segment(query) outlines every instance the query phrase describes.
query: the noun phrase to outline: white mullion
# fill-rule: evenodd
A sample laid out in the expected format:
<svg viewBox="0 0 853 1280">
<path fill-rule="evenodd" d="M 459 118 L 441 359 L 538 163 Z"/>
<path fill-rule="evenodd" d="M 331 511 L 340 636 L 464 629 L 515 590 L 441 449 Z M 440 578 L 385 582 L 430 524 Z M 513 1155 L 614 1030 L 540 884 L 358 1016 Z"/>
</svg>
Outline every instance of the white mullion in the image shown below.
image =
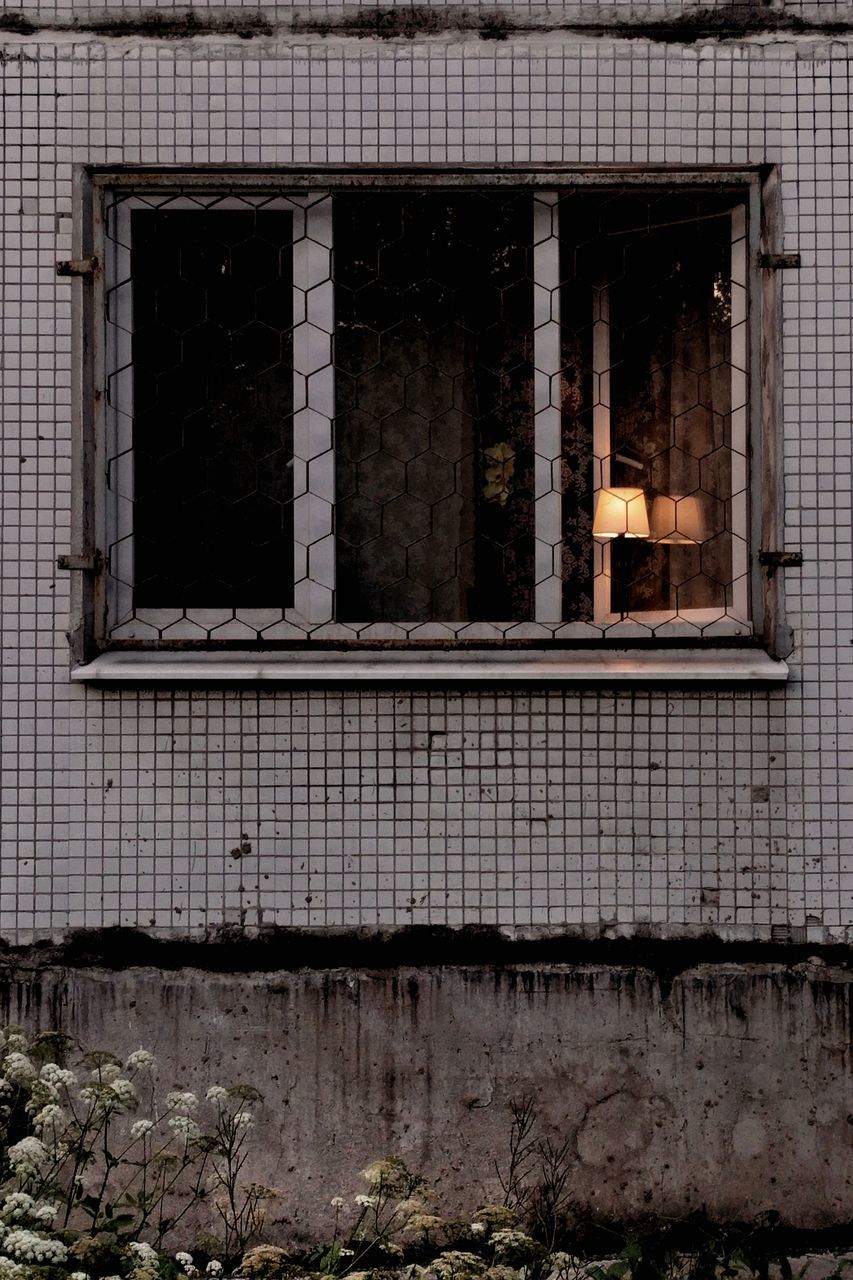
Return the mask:
<svg viewBox="0 0 853 1280">
<path fill-rule="evenodd" d="M 609 287 L 603 278 L 594 289 L 592 346 L 593 400 L 594 510 L 601 489 L 610 487 L 611 430 L 610 383 L 610 340 Z M 602 544 L 593 540 L 594 574 L 594 619 L 598 622 L 609 620 L 612 615 L 611 582 L 611 546 L 609 538 Z"/>
<path fill-rule="evenodd" d="M 748 260 L 745 205 L 739 204 L 732 210 L 730 279 L 731 283 L 731 404 L 731 443 L 732 527 L 731 548 L 732 604 L 729 612 L 743 622 L 749 617 L 748 555 L 748 470 L 747 447 L 748 395 L 748 310 L 747 306 Z"/>
<path fill-rule="evenodd" d="M 332 365 L 331 199 L 323 192 L 264 200 L 266 207 L 291 209 L 293 216 L 293 333 L 294 609 L 284 611 L 287 621 L 303 633 L 333 617 L 334 568 L 333 510 L 335 486 L 332 423 L 334 411 L 334 373 Z M 131 426 L 133 414 L 132 355 L 132 294 L 130 286 L 116 291 L 115 286 L 130 279 L 130 222 L 132 208 L 151 208 L 152 199 L 131 196 L 117 203 L 114 232 L 107 235 L 107 289 L 111 289 L 112 314 L 106 326 L 106 372 L 113 402 L 106 407 L 107 457 L 111 462 L 105 493 L 105 516 L 112 562 L 106 584 L 108 629 L 113 634 L 119 626 L 123 638 L 148 638 L 151 629 L 169 626 L 182 611 L 151 608 L 133 614 L 133 459 Z M 268 610 L 238 609 L 236 618 L 250 627 L 269 627 Z M 249 196 L 217 198 L 217 208 L 244 208 L 256 202 Z M 169 196 L 169 208 L 200 208 L 200 198 Z M 205 627 L 207 610 L 189 610 L 187 617 L 199 614 L 199 625 Z"/>
<path fill-rule="evenodd" d="M 534 336 L 535 572 L 535 620 L 544 623 L 559 623 L 562 618 L 562 579 L 561 552 L 563 539 L 561 478 L 562 426 L 560 402 L 561 352 L 560 329 L 560 261 L 558 192 L 538 191 L 534 199 L 534 253 L 533 258 Z"/>
<path fill-rule="evenodd" d="M 131 201 L 120 201 L 113 208 L 114 234 L 104 237 L 108 255 L 106 290 L 110 322 L 105 326 L 106 418 L 107 444 L 104 463 L 110 468 L 105 478 L 105 502 L 108 533 L 109 572 L 106 581 L 108 628 L 114 628 L 133 616 L 133 584 L 135 580 L 133 516 L 134 488 L 132 344 L 133 319 L 131 286 L 128 282 L 131 274 Z"/>
<path fill-rule="evenodd" d="M 332 360 L 334 317 L 331 262 L 332 238 L 332 202 L 329 197 L 307 199 L 303 209 L 294 209 L 293 284 L 293 436 L 294 608 L 285 612 L 289 621 L 314 626 L 333 620 L 335 577 L 334 519 L 335 481 L 333 425 L 334 411 L 334 370 Z"/>
</svg>

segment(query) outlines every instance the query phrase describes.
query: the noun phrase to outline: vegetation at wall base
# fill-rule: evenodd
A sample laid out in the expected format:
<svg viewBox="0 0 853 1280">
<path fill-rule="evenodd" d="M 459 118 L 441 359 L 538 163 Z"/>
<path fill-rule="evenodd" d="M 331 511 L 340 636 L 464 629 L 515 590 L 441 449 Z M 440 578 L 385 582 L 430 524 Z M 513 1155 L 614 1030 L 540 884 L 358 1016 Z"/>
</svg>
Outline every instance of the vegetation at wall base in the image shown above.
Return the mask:
<svg viewBox="0 0 853 1280">
<path fill-rule="evenodd" d="M 154 1055 L 141 1048 L 122 1060 L 109 1051 L 79 1049 L 60 1032 L 29 1036 L 13 1026 L 0 1033 L 0 1280 L 286 1280 L 805 1280 L 809 1267 L 791 1268 L 791 1236 L 773 1211 L 748 1224 L 720 1227 L 698 1214 L 668 1221 L 655 1218 L 629 1229 L 583 1216 L 571 1196 L 572 1154 L 569 1141 L 540 1136 L 532 1099 L 511 1100 L 507 1153 L 494 1164 L 503 1199 L 456 1220 L 440 1215 L 426 1181 L 394 1155 L 376 1160 L 361 1172 L 365 1188 L 350 1199 L 336 1193 L 329 1201 L 330 1231 L 328 1243 L 307 1253 L 290 1250 L 267 1238 L 277 1232 L 270 1210 L 280 1193 L 245 1177 L 261 1094 L 252 1084 L 210 1085 L 203 1099 L 187 1089 L 158 1093 Z M 821 1268 L 819 1280 L 845 1280 L 853 1261 L 841 1252 Z M 191 1251 L 178 1247 L 190 1235 Z"/>
</svg>

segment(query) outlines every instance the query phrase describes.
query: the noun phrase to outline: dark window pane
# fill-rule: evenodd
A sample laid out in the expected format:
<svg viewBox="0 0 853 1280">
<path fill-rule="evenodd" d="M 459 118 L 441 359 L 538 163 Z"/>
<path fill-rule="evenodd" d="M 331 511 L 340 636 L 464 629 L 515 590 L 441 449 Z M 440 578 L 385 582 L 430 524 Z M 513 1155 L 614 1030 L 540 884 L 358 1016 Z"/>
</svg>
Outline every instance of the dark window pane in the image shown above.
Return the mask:
<svg viewBox="0 0 853 1280">
<path fill-rule="evenodd" d="M 641 490 L 650 522 L 650 538 L 610 540 L 611 612 L 618 613 L 716 608 L 722 612 L 732 600 L 732 414 L 745 406 L 733 403 L 732 386 L 745 384 L 745 323 L 739 327 L 739 353 L 732 354 L 732 292 L 742 287 L 732 281 L 732 196 L 669 192 L 659 195 L 624 192 L 593 196 L 580 192 L 565 196 L 560 202 L 565 524 L 564 574 L 566 619 L 592 617 L 592 512 L 596 482 L 610 488 Z M 609 419 L 608 456 L 594 461 L 593 414 L 600 389 Z M 596 317 L 605 333 L 596 341 L 593 333 Z"/>
<path fill-rule="evenodd" d="M 532 204 L 530 193 L 384 193 L 336 195 L 334 208 L 337 501 L 337 618 L 344 621 L 445 621 L 530 619 L 534 603 L 533 523 Z"/>
<path fill-rule="evenodd" d="M 722 299 L 731 277 L 731 217 L 710 218 L 708 206 L 673 200 L 643 209 L 650 229 L 613 237 L 618 252 L 611 252 L 610 316 L 613 485 L 635 486 L 637 475 L 643 476 L 654 538 L 645 543 L 620 540 L 613 546 L 613 610 L 679 610 L 725 606 L 731 577 L 731 551 L 726 532 L 726 501 L 731 496 L 731 456 L 724 436 L 732 408 L 731 332 Z M 719 463 L 714 483 L 703 477 L 714 454 Z M 642 471 L 619 459 L 641 460 Z"/>
<path fill-rule="evenodd" d="M 286 607 L 293 603 L 292 453 L 292 216 L 281 210 L 162 210 L 132 210 L 134 522 L 134 607 Z"/>
<path fill-rule="evenodd" d="M 589 252 L 590 242 L 597 240 L 597 205 L 581 195 L 563 197 L 560 203 L 560 261 L 561 377 L 563 533 L 562 560 L 563 586 L 563 618 L 567 621 L 589 621 L 593 615 L 593 564 L 592 519 L 595 482 L 593 460 L 593 416 L 594 390 L 592 337 L 594 298 L 599 269 L 595 264 L 595 255 Z"/>
</svg>

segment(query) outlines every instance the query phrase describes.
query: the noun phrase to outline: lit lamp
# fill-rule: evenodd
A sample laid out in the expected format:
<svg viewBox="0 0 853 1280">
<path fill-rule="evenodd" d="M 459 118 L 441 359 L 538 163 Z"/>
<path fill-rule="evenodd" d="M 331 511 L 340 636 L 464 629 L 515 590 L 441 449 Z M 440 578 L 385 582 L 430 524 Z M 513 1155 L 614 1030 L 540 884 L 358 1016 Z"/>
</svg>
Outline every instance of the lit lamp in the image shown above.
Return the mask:
<svg viewBox="0 0 853 1280">
<path fill-rule="evenodd" d="M 653 541 L 664 544 L 698 545 L 705 541 L 707 537 L 700 500 L 696 495 L 680 496 L 658 495 L 653 502 L 650 524 L 651 528 L 650 536 Z"/>
<path fill-rule="evenodd" d="M 648 515 L 643 490 L 636 488 L 617 487 L 602 489 L 598 492 L 593 524 L 593 535 L 602 538 L 648 538 L 650 534 Z"/>
</svg>

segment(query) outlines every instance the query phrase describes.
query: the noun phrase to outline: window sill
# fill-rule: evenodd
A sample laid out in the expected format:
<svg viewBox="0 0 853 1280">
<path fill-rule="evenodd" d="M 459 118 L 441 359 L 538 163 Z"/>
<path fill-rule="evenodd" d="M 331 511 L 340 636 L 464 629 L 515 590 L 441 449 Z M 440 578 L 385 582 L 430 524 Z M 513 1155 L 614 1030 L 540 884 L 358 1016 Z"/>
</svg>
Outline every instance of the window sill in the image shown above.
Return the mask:
<svg viewBox="0 0 853 1280">
<path fill-rule="evenodd" d="M 639 650 L 424 650 L 417 652 L 396 650 L 344 652 L 269 651 L 173 652 L 155 651 L 106 653 L 70 671 L 73 682 L 110 685 L 167 684 L 177 685 L 325 683 L 363 685 L 400 682 L 477 684 L 508 682 L 611 685 L 690 684 L 760 685 L 781 683 L 788 680 L 789 666 L 752 647 Z"/>
</svg>

